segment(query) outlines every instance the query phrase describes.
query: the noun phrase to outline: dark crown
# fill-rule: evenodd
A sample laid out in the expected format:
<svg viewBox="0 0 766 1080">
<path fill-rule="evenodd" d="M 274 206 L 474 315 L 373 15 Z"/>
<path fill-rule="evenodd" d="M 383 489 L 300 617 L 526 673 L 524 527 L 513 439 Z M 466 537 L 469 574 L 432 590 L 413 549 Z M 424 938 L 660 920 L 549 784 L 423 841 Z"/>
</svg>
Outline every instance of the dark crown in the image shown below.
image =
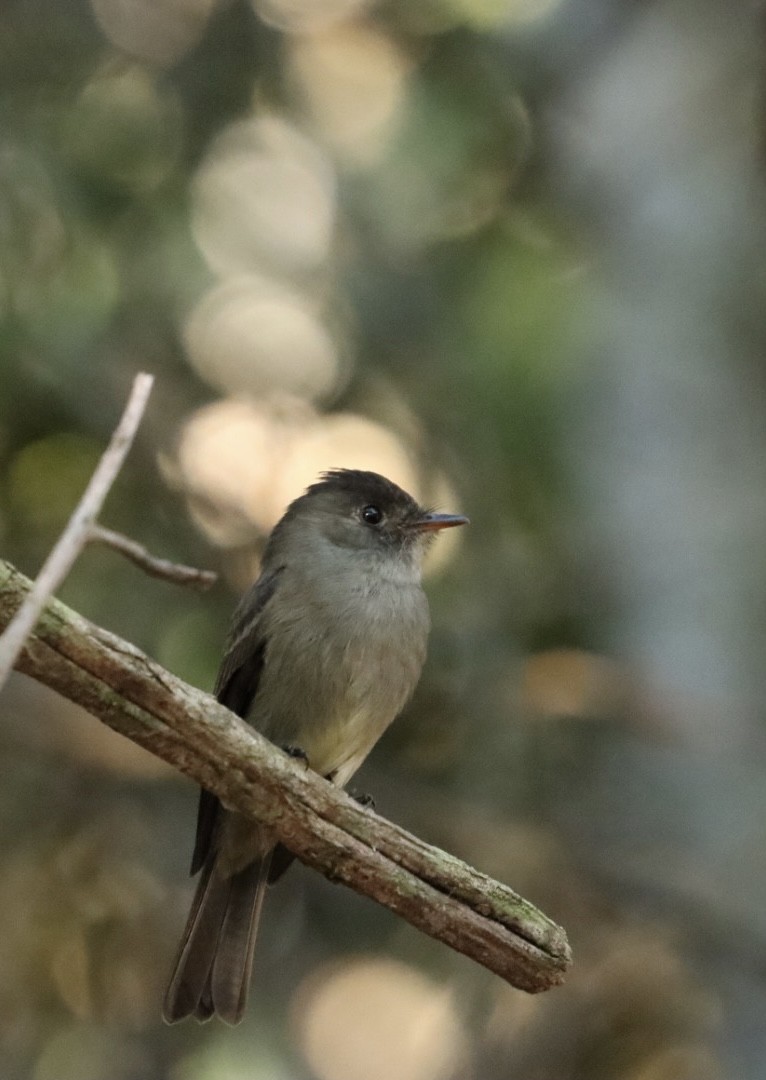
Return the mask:
<svg viewBox="0 0 766 1080">
<path fill-rule="evenodd" d="M 307 495 L 319 494 L 333 490 L 345 493 L 356 499 L 376 505 L 381 503 L 388 507 L 394 506 L 402 510 L 416 511 L 420 508 L 414 498 L 393 482 L 377 473 L 369 471 L 337 468 L 323 472 L 320 481 L 307 488 Z"/>
</svg>

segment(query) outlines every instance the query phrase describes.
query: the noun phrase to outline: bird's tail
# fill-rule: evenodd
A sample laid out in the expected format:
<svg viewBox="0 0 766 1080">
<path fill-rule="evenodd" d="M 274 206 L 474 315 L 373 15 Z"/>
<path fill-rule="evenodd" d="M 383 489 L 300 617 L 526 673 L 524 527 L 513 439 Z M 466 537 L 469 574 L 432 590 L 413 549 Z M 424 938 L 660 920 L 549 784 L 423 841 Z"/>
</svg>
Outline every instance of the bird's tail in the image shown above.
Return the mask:
<svg viewBox="0 0 766 1080">
<path fill-rule="evenodd" d="M 217 1014 L 227 1024 L 238 1024 L 244 1014 L 251 975 L 256 936 L 271 860 L 270 852 L 232 876 L 224 877 L 216 868 L 214 855 L 206 861 L 199 881 L 163 1004 L 163 1017 L 168 1024 L 192 1015 L 202 1022 Z"/>
</svg>

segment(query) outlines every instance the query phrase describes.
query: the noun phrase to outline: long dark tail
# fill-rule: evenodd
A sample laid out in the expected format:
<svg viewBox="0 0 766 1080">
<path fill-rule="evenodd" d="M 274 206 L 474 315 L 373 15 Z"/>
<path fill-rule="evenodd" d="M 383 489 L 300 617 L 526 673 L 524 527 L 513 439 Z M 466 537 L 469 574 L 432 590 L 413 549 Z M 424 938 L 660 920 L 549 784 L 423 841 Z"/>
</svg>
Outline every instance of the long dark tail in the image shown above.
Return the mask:
<svg viewBox="0 0 766 1080">
<path fill-rule="evenodd" d="M 163 1004 L 163 1017 L 167 1023 L 173 1023 L 191 1015 L 203 1022 L 215 1014 L 230 1025 L 239 1023 L 244 1013 L 251 976 L 255 943 L 271 858 L 269 853 L 230 877 L 223 877 L 217 872 L 213 856 L 207 860 L 202 871 Z"/>
</svg>

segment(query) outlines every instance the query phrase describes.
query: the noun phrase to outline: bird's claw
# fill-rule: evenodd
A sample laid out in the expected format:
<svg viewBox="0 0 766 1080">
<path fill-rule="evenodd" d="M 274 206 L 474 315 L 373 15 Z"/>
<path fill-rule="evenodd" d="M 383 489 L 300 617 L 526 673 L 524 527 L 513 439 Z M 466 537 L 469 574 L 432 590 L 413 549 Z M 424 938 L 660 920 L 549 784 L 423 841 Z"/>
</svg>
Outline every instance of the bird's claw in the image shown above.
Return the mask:
<svg viewBox="0 0 766 1080">
<path fill-rule="evenodd" d="M 284 745 L 280 748 L 290 757 L 303 762 L 308 769 L 309 766 L 309 758 L 305 750 L 298 746 L 290 745 Z"/>
</svg>

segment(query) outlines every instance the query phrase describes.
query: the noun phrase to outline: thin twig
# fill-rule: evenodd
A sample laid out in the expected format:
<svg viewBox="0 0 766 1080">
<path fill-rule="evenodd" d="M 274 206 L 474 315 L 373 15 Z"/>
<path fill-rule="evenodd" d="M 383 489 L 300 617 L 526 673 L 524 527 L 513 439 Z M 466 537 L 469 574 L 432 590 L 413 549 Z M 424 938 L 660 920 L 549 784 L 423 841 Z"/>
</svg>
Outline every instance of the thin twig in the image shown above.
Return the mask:
<svg viewBox="0 0 766 1080">
<path fill-rule="evenodd" d="M 178 584 L 191 586 L 202 591 L 209 589 L 216 581 L 218 575 L 213 571 L 188 566 L 154 556 L 142 545 L 121 533 L 106 528 L 94 522 L 90 527 L 86 539 L 88 543 L 98 543 L 116 550 L 149 575 L 161 579 Z"/>
<path fill-rule="evenodd" d="M 59 539 L 46 560 L 30 592 L 15 617 L 0 638 L 0 689 L 4 685 L 30 633 L 33 629 L 46 603 L 64 580 L 87 540 L 88 533 L 99 512 L 132 444 L 136 432 L 142 418 L 153 383 L 153 376 L 141 372 L 134 381 L 129 399 L 119 423 L 79 503 Z"/>
<path fill-rule="evenodd" d="M 308 865 L 384 905 L 421 930 L 470 957 L 520 989 L 538 993 L 562 982 L 572 958 L 564 931 L 538 909 L 505 886 L 422 841 L 359 805 L 324 779 L 288 757 L 208 695 L 182 682 L 128 643 L 86 621 L 55 599 L 50 600 L 19 658 L 18 668 L 76 702 L 114 729 L 178 768 L 239 812 L 267 824 L 284 845 Z M 0 560 L 0 627 L 9 620 L 32 585 L 16 569 Z"/>
</svg>

